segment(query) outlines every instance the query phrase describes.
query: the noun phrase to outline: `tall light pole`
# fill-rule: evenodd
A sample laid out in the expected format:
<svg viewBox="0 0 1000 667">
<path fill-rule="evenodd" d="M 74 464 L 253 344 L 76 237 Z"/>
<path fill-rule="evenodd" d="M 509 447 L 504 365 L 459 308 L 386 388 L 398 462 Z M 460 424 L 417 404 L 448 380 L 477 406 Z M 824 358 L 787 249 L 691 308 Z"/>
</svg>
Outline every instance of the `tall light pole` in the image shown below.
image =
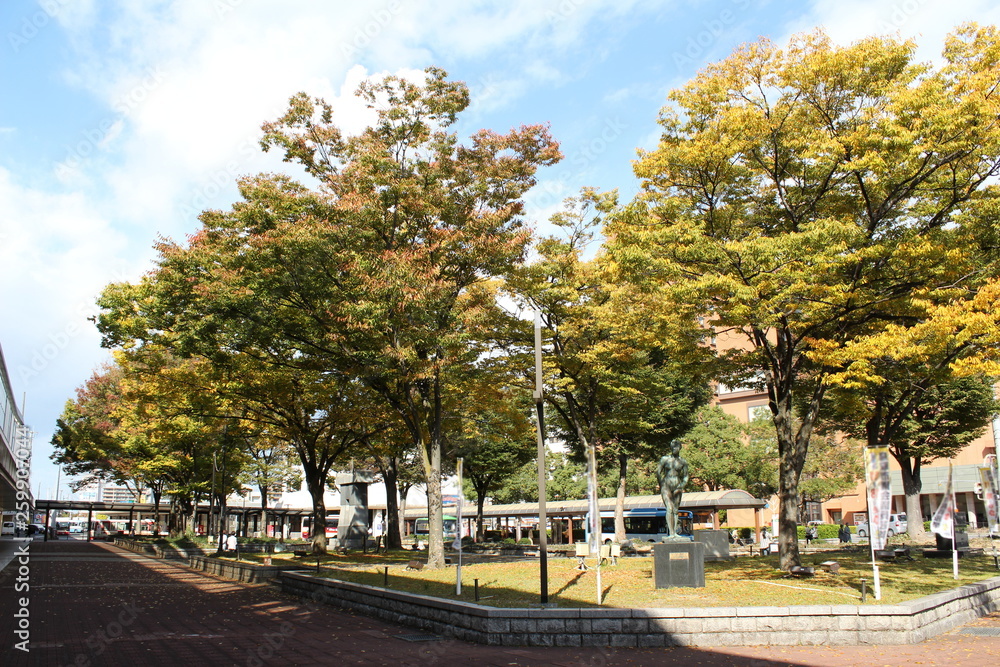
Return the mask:
<svg viewBox="0 0 1000 667">
<path fill-rule="evenodd" d="M 536 310 L 535 315 L 535 375 L 536 383 L 534 395 L 537 417 L 537 459 L 539 502 L 539 529 L 540 587 L 540 601 L 543 605 L 548 603 L 547 570 L 547 536 L 546 481 L 545 448 L 543 392 L 541 338 L 541 318 L 540 311 Z"/>
</svg>

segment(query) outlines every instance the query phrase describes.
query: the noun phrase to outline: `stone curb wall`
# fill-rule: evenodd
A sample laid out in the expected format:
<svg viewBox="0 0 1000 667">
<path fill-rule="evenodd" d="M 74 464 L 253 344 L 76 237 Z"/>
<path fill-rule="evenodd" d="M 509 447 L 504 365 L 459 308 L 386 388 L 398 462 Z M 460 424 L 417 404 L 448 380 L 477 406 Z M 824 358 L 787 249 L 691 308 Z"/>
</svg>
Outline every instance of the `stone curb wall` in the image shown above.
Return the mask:
<svg viewBox="0 0 1000 667">
<path fill-rule="evenodd" d="M 203 556 L 192 556 L 187 559 L 189 567 L 211 574 L 247 583 L 257 583 L 274 581 L 282 571 L 290 569 L 301 569 L 301 566 L 285 566 L 265 565 L 241 562 L 236 562 Z"/>
<path fill-rule="evenodd" d="M 115 545 L 137 553 L 140 553 L 149 557 L 168 559 L 182 559 L 187 558 L 189 554 L 185 551 L 179 550 L 165 550 L 158 545 L 133 540 L 125 538 L 116 538 L 112 541 Z"/>
<path fill-rule="evenodd" d="M 301 571 L 285 571 L 278 574 L 282 590 L 307 599 L 454 638 L 492 645 L 525 646 L 591 646 L 638 647 L 693 646 L 914 644 L 1000 609 L 1000 577 L 961 587 L 897 605 L 821 605 L 817 606 L 632 609 L 606 608 L 580 609 L 548 609 L 498 608 L 419 595 L 317 577 Z"/>
</svg>

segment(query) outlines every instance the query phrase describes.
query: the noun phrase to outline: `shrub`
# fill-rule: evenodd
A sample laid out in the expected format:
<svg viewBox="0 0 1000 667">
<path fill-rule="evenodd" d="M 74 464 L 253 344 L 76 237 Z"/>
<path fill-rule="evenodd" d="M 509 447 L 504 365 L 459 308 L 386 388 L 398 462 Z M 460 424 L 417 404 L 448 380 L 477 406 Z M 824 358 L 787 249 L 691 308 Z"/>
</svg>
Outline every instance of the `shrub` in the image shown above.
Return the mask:
<svg viewBox="0 0 1000 667">
<path fill-rule="evenodd" d="M 522 537 L 517 543 L 517 544 L 524 545 L 529 545 L 533 544 L 531 539 L 526 537 Z"/>
</svg>

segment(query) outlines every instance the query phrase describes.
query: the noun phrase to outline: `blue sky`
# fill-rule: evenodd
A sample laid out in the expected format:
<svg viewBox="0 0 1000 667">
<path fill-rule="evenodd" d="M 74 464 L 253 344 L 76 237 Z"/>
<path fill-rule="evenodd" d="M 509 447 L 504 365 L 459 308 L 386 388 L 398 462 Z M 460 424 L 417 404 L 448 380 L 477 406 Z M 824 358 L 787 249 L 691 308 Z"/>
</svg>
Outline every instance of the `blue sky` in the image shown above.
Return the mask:
<svg viewBox="0 0 1000 667">
<path fill-rule="evenodd" d="M 96 296 L 109 281 L 135 280 L 150 267 L 157 236 L 180 239 L 197 229 L 197 211 L 231 205 L 237 176 L 263 171 L 294 170 L 256 148 L 261 123 L 279 116 L 291 94 L 302 91 L 331 100 L 344 127 L 358 129 L 366 116 L 350 96 L 363 78 L 388 72 L 408 75 L 433 64 L 470 85 L 473 103 L 456 128 L 463 137 L 482 127 L 502 131 L 524 123 L 549 123 L 566 156 L 561 164 L 543 171 L 529 202 L 529 220 L 542 225 L 563 199 L 585 186 L 619 190 L 627 198 L 637 189 L 630 167 L 636 148 L 656 146 L 656 117 L 669 92 L 742 43 L 766 37 L 782 45 L 794 34 L 823 27 L 835 41 L 845 44 L 868 35 L 894 33 L 917 40 L 923 60 L 937 57 L 945 34 L 960 22 L 1000 23 L 1000 1 L 846 0 L 805 2 L 652 0 L 469 0 L 348 2 L 237 0 L 117 1 L 75 0 L 5 0 L 0 6 L 0 307 L 0 339 L 16 397 L 26 396 L 26 420 L 34 429 L 33 488 L 53 498 L 57 475 L 48 444 L 63 404 L 107 356 L 90 321 Z"/>
</svg>

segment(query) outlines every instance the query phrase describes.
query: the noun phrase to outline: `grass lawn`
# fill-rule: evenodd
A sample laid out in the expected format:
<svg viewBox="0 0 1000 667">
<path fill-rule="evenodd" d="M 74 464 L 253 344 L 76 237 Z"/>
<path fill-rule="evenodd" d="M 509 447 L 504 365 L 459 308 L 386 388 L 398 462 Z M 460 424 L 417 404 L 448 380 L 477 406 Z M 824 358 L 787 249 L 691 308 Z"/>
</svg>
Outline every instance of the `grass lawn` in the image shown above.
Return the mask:
<svg viewBox="0 0 1000 667">
<path fill-rule="evenodd" d="M 817 567 L 814 577 L 794 578 L 777 569 L 777 556 L 738 557 L 734 562 L 706 563 L 706 588 L 654 589 L 652 557 L 622 557 L 615 566 L 605 564 L 601 569 L 604 606 L 626 608 L 861 604 L 861 578 L 867 579 L 867 604 L 893 604 L 999 575 L 991 555 L 959 559 L 959 580 L 953 579 L 951 558 L 923 558 L 915 548 L 915 560 L 880 564 L 882 599 L 873 600 L 871 563 L 865 550 L 827 550 L 805 553 L 802 565 L 816 565 L 829 559 L 840 563 L 839 574 L 830 574 Z M 391 589 L 455 600 L 474 601 L 474 580 L 478 579 L 481 604 L 502 607 L 524 607 L 539 602 L 539 560 L 467 563 L 462 566 L 462 596 L 455 596 L 456 567 L 452 565 L 440 570 L 405 570 L 406 563 L 413 558 L 424 561 L 423 553 L 399 551 L 376 555 L 356 553 L 344 555 L 330 554 L 321 558 L 320 574 L 331 578 L 382 587 L 388 566 L 388 585 Z M 578 571 L 575 558 L 548 558 L 548 600 L 562 607 L 594 607 L 597 595 L 596 570 Z M 274 554 L 271 561 L 275 564 L 293 560 L 302 563 L 303 569 L 315 569 L 316 558 L 294 559 L 291 554 Z M 243 560 L 260 561 L 264 556 L 246 555 Z"/>
</svg>

